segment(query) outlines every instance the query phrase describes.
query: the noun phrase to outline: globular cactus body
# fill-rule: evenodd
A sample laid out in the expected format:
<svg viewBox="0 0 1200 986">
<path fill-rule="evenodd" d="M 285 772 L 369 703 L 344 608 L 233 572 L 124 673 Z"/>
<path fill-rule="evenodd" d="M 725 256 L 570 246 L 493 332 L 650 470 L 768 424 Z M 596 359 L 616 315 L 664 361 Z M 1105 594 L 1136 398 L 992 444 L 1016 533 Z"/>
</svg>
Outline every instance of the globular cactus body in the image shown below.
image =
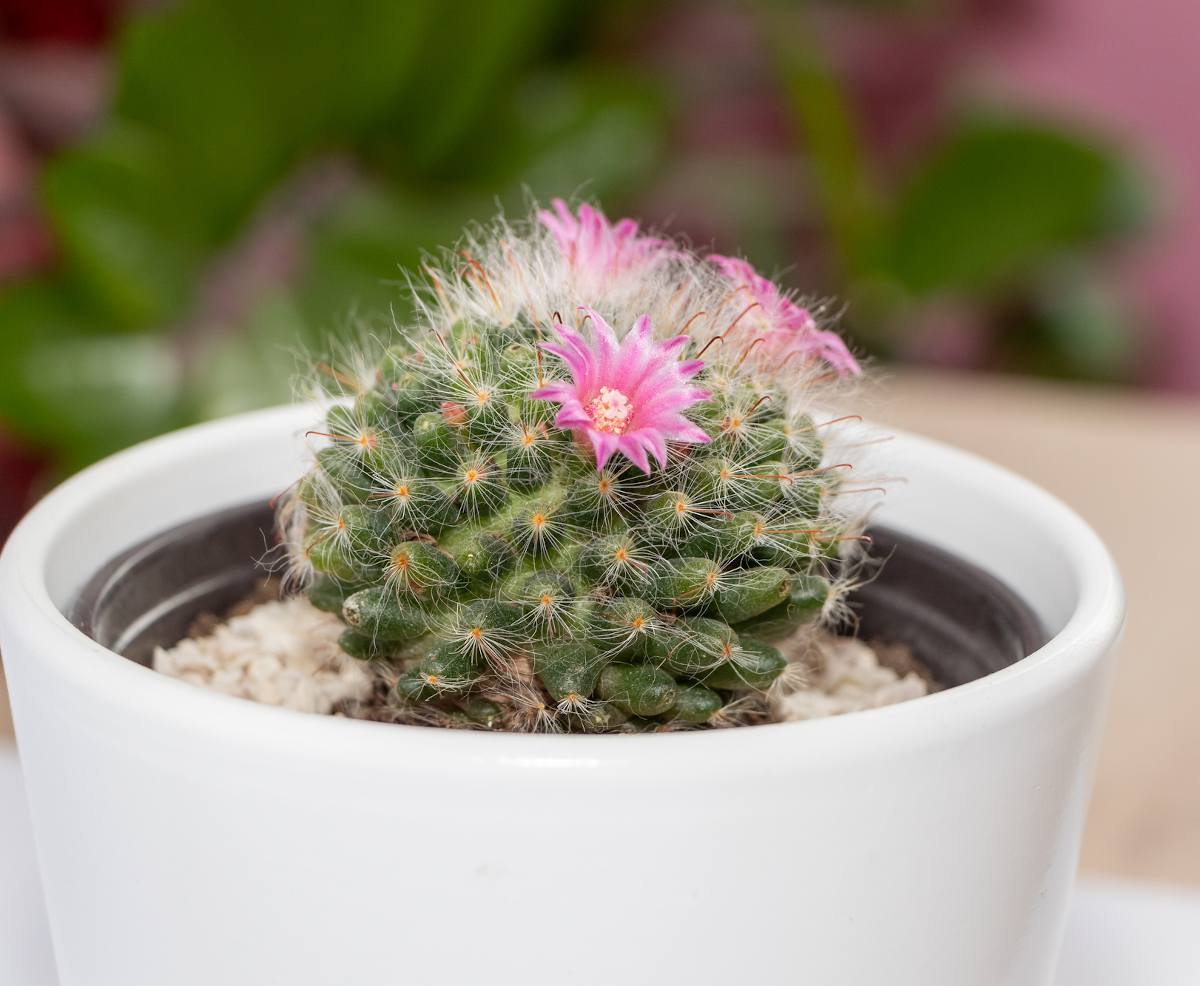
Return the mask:
<svg viewBox="0 0 1200 986">
<path fill-rule="evenodd" d="M 815 346 L 833 344 L 808 321 L 786 351 L 754 352 L 799 306 L 777 310 L 734 286 L 729 270 L 607 222 L 585 206 L 577 217 L 560 207 L 542 218 L 550 231 L 474 245 L 490 262 L 469 259 L 460 272 L 435 274 L 425 322 L 388 349 L 373 375 L 328 412 L 313 470 L 298 483 L 282 518 L 296 561 L 314 575 L 307 589 L 313 604 L 344 619 L 343 649 L 385 673 L 396 718 L 489 728 L 604 731 L 718 724 L 778 680 L 787 663 L 776 645 L 822 625 L 840 596 L 841 544 L 855 536 L 862 519 L 844 512 L 836 498 L 843 470 L 827 457 L 821 422 L 813 419 L 814 382 L 834 382 L 849 371 Z M 688 303 L 707 305 L 706 330 L 683 335 Z M 607 325 L 638 310 L 647 316 L 621 337 Z"/>
</svg>

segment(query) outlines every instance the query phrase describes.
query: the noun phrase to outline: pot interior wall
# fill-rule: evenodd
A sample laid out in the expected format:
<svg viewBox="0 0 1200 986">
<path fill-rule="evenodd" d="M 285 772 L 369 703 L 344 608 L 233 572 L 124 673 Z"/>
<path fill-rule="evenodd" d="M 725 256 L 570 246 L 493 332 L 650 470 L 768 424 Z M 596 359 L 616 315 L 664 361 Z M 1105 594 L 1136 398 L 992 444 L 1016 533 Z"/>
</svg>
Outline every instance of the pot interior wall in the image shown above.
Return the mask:
<svg viewBox="0 0 1200 986">
<path fill-rule="evenodd" d="M 255 503 L 205 516 L 161 533 L 116 558 L 89 579 L 67 613 L 74 624 L 99 643 L 139 663 L 149 665 L 155 647 L 179 641 L 197 616 L 224 613 L 251 593 L 264 572 L 260 562 L 274 542 L 271 511 L 265 504 Z M 857 634 L 865 640 L 907 645 L 943 688 L 969 682 L 1018 661 L 1045 643 L 1046 633 L 1028 605 L 1004 584 L 970 563 L 908 535 L 879 527 L 872 529 L 872 555 L 887 560 L 873 580 L 856 591 L 851 599 L 858 618 Z"/>
</svg>

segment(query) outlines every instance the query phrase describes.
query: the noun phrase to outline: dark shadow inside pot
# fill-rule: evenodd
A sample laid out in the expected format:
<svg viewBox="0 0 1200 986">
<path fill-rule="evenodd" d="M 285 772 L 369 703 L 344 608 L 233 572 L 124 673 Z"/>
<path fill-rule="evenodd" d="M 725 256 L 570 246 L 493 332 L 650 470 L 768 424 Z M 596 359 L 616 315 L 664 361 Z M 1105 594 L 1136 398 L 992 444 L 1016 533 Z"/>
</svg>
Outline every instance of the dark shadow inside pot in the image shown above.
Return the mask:
<svg viewBox="0 0 1200 986">
<path fill-rule="evenodd" d="M 264 573 L 259 563 L 274 542 L 272 512 L 267 505 L 255 503 L 205 516 L 163 532 L 114 559 L 88 580 L 67 614 L 73 623 L 97 642 L 145 666 L 150 664 L 155 647 L 175 644 L 202 614 L 223 614 L 251 594 Z M 942 688 L 966 683 L 1013 664 L 1045 643 L 1046 633 L 1029 606 L 1003 583 L 967 561 L 910 536 L 881 527 L 872 528 L 872 556 L 885 561 L 874 579 L 856 591 L 851 600 L 858 619 L 858 635 L 867 641 L 907 646 Z"/>
</svg>

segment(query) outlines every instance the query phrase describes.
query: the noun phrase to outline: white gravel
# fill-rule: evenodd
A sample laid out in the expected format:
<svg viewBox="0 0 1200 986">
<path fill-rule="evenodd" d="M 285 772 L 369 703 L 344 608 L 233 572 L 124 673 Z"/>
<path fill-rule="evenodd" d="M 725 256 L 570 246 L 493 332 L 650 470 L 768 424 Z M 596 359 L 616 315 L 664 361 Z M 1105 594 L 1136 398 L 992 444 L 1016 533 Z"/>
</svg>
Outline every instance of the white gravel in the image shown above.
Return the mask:
<svg viewBox="0 0 1200 986">
<path fill-rule="evenodd" d="M 818 666 L 810 674 L 803 688 L 788 693 L 772 696 L 777 717 L 784 720 L 801 720 L 824 717 L 880 707 L 924 696 L 929 692 L 928 682 L 911 671 L 902 676 L 892 669 L 880 663 L 874 650 L 864 642 L 852 638 L 830 637 L 818 647 Z"/>
<path fill-rule="evenodd" d="M 210 635 L 195 639 L 185 639 L 168 649 L 157 648 L 152 662 L 155 670 L 231 695 L 297 710 L 329 714 L 340 700 L 366 700 L 372 689 L 371 675 L 357 662 L 343 653 L 336 642 L 344 627 L 336 616 L 319 611 L 301 596 L 267 602 L 218 626 Z"/>
</svg>

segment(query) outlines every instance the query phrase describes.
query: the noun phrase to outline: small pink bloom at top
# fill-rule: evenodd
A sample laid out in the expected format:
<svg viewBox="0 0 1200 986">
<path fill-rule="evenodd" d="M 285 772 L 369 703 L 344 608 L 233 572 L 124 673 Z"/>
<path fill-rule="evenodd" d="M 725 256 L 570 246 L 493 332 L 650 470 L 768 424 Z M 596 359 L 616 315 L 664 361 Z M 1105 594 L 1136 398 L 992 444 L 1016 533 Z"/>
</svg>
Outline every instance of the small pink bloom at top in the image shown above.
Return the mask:
<svg viewBox="0 0 1200 986">
<path fill-rule="evenodd" d="M 627 217 L 612 224 L 601 211 L 587 204 L 580 205 L 576 216 L 562 199 L 556 198 L 551 203 L 553 211 L 541 209 L 537 214 L 539 220 L 554 236 L 559 248 L 573 269 L 591 278 L 605 279 L 633 270 L 651 268 L 669 257 L 672 252 L 670 241 L 639 235 L 639 223 Z"/>
<path fill-rule="evenodd" d="M 620 452 L 647 474 L 651 471 L 649 454 L 665 467 L 667 456 L 667 442 L 708 443 L 711 437 L 682 414 L 685 409 L 710 397 L 710 392 L 689 382 L 704 366 L 701 360 L 680 360 L 679 355 L 689 338 L 681 335 L 662 342 L 652 339 L 650 317 L 642 315 L 625 337 L 619 341 L 610 327 L 594 310 L 584 308 L 592 327 L 589 338 L 560 324 L 554 326 L 562 343 L 544 343 L 542 348 L 564 360 L 572 379 L 553 382 L 533 392 L 531 397 L 561 404 L 554 423 L 558 428 L 571 429 L 590 442 L 596 456 L 597 469 L 603 468 L 614 453 Z"/>
<path fill-rule="evenodd" d="M 777 361 L 798 352 L 807 358 L 825 360 L 840 376 L 857 375 L 862 371 L 841 337 L 836 332 L 820 330 L 808 310 L 789 299 L 773 282 L 757 273 L 749 263 L 742 259 L 710 254 L 709 259 L 727 279 L 746 294 L 747 304 L 757 303 L 757 308 L 746 315 L 745 321 L 756 328 L 763 341 L 761 355 Z"/>
</svg>

